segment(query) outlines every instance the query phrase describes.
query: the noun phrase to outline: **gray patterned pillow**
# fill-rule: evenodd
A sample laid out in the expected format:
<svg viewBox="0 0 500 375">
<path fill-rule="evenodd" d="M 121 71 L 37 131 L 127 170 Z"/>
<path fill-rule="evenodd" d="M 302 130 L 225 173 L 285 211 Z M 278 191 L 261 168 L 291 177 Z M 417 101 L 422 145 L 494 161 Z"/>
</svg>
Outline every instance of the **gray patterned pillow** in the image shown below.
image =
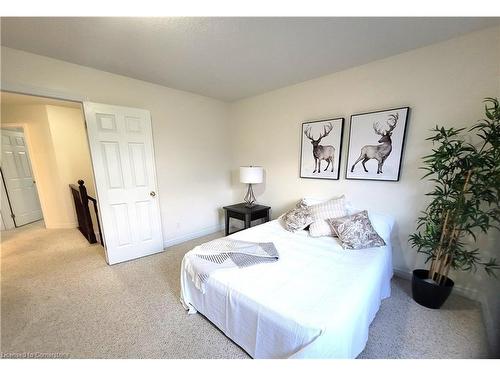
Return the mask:
<svg viewBox="0 0 500 375">
<path fill-rule="evenodd" d="M 289 211 L 283 215 L 282 219 L 286 230 L 293 232 L 304 229 L 313 222 L 313 218 L 310 211 L 309 207 L 302 200 L 297 203 L 296 208 Z"/>
<path fill-rule="evenodd" d="M 369 219 L 367 211 L 365 210 L 358 213 L 338 218 L 334 218 L 326 220 L 341 241 L 343 249 L 360 249 L 384 246 L 387 245 L 374 229 Z"/>
</svg>

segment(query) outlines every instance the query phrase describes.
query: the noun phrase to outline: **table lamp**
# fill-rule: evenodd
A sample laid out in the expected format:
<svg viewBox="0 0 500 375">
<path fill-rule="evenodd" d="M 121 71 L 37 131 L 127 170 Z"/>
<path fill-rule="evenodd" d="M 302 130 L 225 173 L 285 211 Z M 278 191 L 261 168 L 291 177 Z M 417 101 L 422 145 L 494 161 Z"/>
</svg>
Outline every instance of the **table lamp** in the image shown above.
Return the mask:
<svg viewBox="0 0 500 375">
<path fill-rule="evenodd" d="M 245 206 L 250 208 L 254 206 L 256 200 L 252 188 L 252 184 L 257 184 L 263 182 L 263 168 L 259 166 L 240 166 L 240 182 L 248 184 L 248 189 L 244 198 Z"/>
</svg>

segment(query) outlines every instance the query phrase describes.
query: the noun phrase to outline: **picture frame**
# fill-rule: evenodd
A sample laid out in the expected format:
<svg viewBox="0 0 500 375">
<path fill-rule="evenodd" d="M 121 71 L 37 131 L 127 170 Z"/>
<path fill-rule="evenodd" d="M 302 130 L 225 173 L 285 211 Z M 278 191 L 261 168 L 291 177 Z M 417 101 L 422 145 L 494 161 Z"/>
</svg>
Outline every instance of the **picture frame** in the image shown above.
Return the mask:
<svg viewBox="0 0 500 375">
<path fill-rule="evenodd" d="M 342 152 L 344 117 L 337 118 L 305 122 L 301 124 L 301 143 L 300 166 L 300 178 L 320 179 L 337 180 L 340 178 L 340 169 Z"/>
<path fill-rule="evenodd" d="M 395 108 L 351 115 L 350 122 L 348 150 L 345 174 L 345 179 L 358 180 L 400 181 L 401 167 L 410 107 Z"/>
</svg>

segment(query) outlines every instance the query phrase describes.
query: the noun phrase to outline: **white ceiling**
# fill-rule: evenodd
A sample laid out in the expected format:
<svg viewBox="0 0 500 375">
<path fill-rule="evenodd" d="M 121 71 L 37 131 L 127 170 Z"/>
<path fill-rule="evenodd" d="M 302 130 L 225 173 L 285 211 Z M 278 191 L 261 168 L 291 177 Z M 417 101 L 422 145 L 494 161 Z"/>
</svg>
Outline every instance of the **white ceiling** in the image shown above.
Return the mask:
<svg viewBox="0 0 500 375">
<path fill-rule="evenodd" d="M 10 47 L 78 64 L 224 100 L 231 101 L 258 94 L 438 42 L 480 29 L 500 24 L 500 18 L 247 18 L 62 18 L 1 18 L 1 44 Z"/>
</svg>

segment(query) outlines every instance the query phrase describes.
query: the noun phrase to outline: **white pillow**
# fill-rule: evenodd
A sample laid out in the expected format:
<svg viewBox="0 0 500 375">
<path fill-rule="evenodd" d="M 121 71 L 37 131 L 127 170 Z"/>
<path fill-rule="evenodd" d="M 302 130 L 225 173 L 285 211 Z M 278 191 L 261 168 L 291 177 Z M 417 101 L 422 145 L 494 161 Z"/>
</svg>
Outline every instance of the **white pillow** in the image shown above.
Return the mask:
<svg viewBox="0 0 500 375">
<path fill-rule="evenodd" d="M 310 206 L 326 202 L 327 201 L 336 198 L 321 198 L 309 197 L 305 197 L 301 200 L 308 206 Z"/>
<path fill-rule="evenodd" d="M 336 234 L 332 231 L 331 227 L 326 220 L 321 219 L 319 220 L 314 222 L 310 224 L 308 228 L 310 237 L 314 237 L 331 236 L 336 236 Z"/>
<path fill-rule="evenodd" d="M 326 202 L 327 201 L 334 199 L 338 199 L 342 197 L 346 197 L 343 195 L 339 197 L 329 198 L 305 197 L 304 196 L 301 201 L 308 206 L 310 206 Z M 360 208 L 355 208 L 349 200 L 345 199 L 345 204 L 347 211 L 348 211 L 350 215 L 352 210 L 353 212 L 351 213 L 356 213 L 364 210 Z"/>
<path fill-rule="evenodd" d="M 385 241 L 387 243 L 391 243 L 391 234 L 393 229 L 395 225 L 395 220 L 392 216 L 384 214 L 369 212 L 369 218 L 373 227 L 377 232 Z"/>
<path fill-rule="evenodd" d="M 325 219 L 342 217 L 348 215 L 348 211 L 346 207 L 345 198 L 343 194 L 341 197 L 331 199 L 322 203 L 316 204 L 309 206 L 310 212 L 314 221 L 309 227 L 309 233 L 312 237 L 329 236 L 336 236 L 332 231 L 331 227 Z"/>
</svg>

